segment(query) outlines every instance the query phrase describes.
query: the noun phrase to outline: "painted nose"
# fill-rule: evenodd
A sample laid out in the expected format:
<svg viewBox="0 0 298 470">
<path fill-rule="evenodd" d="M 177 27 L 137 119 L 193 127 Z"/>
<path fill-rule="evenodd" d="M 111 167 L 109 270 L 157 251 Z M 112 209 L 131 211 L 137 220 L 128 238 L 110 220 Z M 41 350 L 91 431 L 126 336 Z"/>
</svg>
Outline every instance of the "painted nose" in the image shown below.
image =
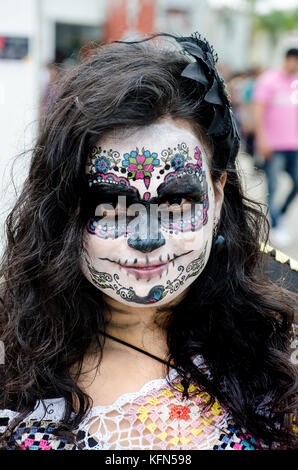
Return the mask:
<svg viewBox="0 0 298 470">
<path fill-rule="evenodd" d="M 146 238 L 142 238 L 138 236 L 134 238 L 132 238 L 132 237 L 128 239 L 128 245 L 132 248 L 139 251 L 144 253 L 148 253 L 153 251 L 162 246 L 165 244 L 165 239 L 161 233 L 159 232 L 157 238 L 150 238 L 150 235 Z"/>
<path fill-rule="evenodd" d="M 141 223 L 142 227 L 147 226 L 147 230 L 145 233 L 138 227 L 138 231 L 133 231 L 131 235 L 128 239 L 128 245 L 136 250 L 140 251 L 144 253 L 148 253 L 153 251 L 165 244 L 165 239 L 161 232 L 161 221 L 160 214 L 153 209 L 151 213 L 150 209 L 150 205 L 146 205 L 146 215 L 144 219 Z"/>
</svg>

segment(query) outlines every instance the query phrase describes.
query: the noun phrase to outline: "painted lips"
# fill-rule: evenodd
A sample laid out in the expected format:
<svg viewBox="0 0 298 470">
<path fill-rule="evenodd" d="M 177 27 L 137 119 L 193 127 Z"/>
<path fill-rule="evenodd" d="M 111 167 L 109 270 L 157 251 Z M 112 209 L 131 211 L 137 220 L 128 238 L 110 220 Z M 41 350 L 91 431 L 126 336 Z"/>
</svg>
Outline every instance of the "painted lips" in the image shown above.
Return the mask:
<svg viewBox="0 0 298 470">
<path fill-rule="evenodd" d="M 132 274 L 139 279 L 145 279 L 149 280 L 157 276 L 160 276 L 164 270 L 168 267 L 169 263 L 165 263 L 165 264 L 147 267 L 130 267 L 122 266 L 128 273 Z"/>
</svg>

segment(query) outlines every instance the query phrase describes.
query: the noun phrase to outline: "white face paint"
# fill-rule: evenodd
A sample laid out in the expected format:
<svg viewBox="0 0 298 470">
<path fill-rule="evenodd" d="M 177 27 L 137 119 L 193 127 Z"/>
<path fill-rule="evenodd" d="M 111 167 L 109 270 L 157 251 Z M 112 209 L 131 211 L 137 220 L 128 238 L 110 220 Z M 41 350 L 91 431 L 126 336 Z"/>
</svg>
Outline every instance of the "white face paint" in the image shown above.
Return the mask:
<svg viewBox="0 0 298 470">
<path fill-rule="evenodd" d="M 86 171 L 89 176 L 90 194 L 89 198 L 95 210 L 93 218 L 88 222 L 84 238 L 84 250 L 82 254 L 82 271 L 90 282 L 104 293 L 114 299 L 132 307 L 160 305 L 168 304 L 185 291 L 202 272 L 210 255 L 215 220 L 219 217 L 223 198 L 223 191 L 220 182 L 215 193 L 208 165 L 208 155 L 187 121 L 167 118 L 142 129 L 123 136 L 121 130 L 114 131 L 101 140 L 87 162 Z M 106 212 L 102 211 L 102 203 L 108 203 L 113 201 L 117 203 L 116 212 L 112 205 L 106 207 Z M 168 219 L 169 209 L 173 209 L 174 220 Z M 124 197 L 127 190 L 131 191 L 132 197 Z M 162 215 L 158 226 L 158 214 Z M 132 207 L 132 201 L 139 203 Z"/>
</svg>

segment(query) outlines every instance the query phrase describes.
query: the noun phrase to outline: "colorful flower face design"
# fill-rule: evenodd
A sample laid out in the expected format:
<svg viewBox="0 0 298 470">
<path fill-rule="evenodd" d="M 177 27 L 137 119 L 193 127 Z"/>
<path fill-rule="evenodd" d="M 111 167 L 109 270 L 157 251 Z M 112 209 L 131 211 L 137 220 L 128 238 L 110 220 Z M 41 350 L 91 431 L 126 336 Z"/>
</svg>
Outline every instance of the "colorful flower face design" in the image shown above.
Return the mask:
<svg viewBox="0 0 298 470">
<path fill-rule="evenodd" d="M 98 173 L 102 173 L 106 174 L 109 170 L 111 165 L 110 161 L 104 156 L 102 156 L 98 158 L 94 161 L 94 164 Z"/>
<path fill-rule="evenodd" d="M 176 154 L 171 160 L 171 166 L 172 166 L 174 170 L 176 170 L 180 168 L 184 167 L 184 156 L 179 154 Z"/>
<path fill-rule="evenodd" d="M 127 167 L 129 173 L 128 176 L 129 179 L 143 179 L 145 185 L 148 189 L 154 167 L 160 167 L 160 162 L 157 157 L 157 153 L 153 152 L 152 155 L 149 150 L 144 150 L 144 147 L 140 153 L 137 147 L 136 151 L 131 151 L 130 154 L 126 153 L 124 154 L 123 167 Z"/>
<path fill-rule="evenodd" d="M 139 225 L 144 228 L 151 224 L 152 218 L 151 210 L 156 201 L 160 201 L 171 209 L 173 217 L 166 222 L 157 223 L 157 237 L 152 237 L 151 233 L 144 238 L 135 235 L 126 222 L 122 226 L 119 217 L 121 206 L 117 205 L 116 210 L 118 217 L 113 219 L 96 217 L 88 222 L 84 240 L 84 251 L 81 264 L 83 272 L 92 284 L 102 291 L 104 295 L 127 305 L 138 306 L 160 305 L 170 302 L 184 291 L 200 275 L 208 260 L 211 249 L 214 219 L 219 216 L 222 199 L 216 199 L 206 154 L 188 122 L 166 119 L 161 122 L 153 124 L 141 130 L 123 137 L 113 132 L 100 141 L 100 146 L 93 151 L 87 161 L 86 170 L 90 188 L 97 202 L 101 199 L 96 194 L 103 195 L 108 203 L 117 194 L 125 194 L 144 209 L 140 214 Z M 186 214 L 186 219 L 174 218 L 175 208 L 179 209 L 178 214 Z"/>
<path fill-rule="evenodd" d="M 195 148 L 194 157 L 197 161 L 197 165 L 200 169 L 202 166 L 202 153 L 199 147 L 197 145 Z"/>
</svg>

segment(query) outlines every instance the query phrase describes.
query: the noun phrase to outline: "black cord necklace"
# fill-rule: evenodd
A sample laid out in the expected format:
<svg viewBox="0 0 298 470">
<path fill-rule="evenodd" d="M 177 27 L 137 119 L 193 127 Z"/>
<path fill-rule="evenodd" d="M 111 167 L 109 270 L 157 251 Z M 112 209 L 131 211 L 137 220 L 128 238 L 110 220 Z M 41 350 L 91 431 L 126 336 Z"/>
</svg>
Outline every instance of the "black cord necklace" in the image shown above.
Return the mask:
<svg viewBox="0 0 298 470">
<path fill-rule="evenodd" d="M 99 330 L 100 333 L 105 336 L 118 342 L 134 349 L 149 356 L 150 357 L 155 359 L 171 367 L 173 367 L 170 363 L 148 352 L 143 350 L 140 348 L 115 337 L 105 332 L 103 332 Z"/>
<path fill-rule="evenodd" d="M 100 330 L 99 329 L 99 333 L 115 341 L 132 348 L 152 358 L 157 360 L 162 363 L 168 365 L 173 368 L 173 366 L 168 362 L 148 352 L 143 350 L 140 348 L 115 337 L 107 333 Z M 188 391 L 189 386 L 190 382 L 190 373 L 187 373 L 186 375 L 181 382 L 181 384 L 184 388 L 183 395 L 183 397 L 189 398 Z"/>
</svg>

